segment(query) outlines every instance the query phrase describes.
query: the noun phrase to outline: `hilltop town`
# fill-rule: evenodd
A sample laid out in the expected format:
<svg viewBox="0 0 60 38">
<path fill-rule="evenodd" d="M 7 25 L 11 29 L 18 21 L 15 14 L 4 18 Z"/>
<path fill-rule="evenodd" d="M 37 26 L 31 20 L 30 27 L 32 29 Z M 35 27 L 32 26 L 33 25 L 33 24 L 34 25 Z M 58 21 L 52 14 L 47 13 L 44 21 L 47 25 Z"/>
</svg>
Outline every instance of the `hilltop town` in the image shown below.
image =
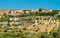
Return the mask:
<svg viewBox="0 0 60 38">
<path fill-rule="evenodd" d="M 59 27 L 60 24 L 60 10 L 46 10 L 46 9 L 41 9 L 40 7 L 39 9 L 34 9 L 34 10 L 33 9 L 23 9 L 23 10 L 0 10 L 0 34 L 4 36 L 4 33 L 10 33 L 12 35 L 13 32 L 18 37 L 18 34 L 23 32 L 24 34 L 26 34 L 27 37 L 26 38 L 34 38 L 31 36 L 30 36 L 35 34 L 36 36 L 39 36 L 39 34 L 41 34 L 41 33 L 47 33 L 47 34 L 50 34 L 51 32 L 55 32 L 56 31 L 56 33 Z M 41 38 L 41 37 L 35 37 L 35 38 Z M 21 37 L 21 38 L 25 38 L 25 36 L 24 37 Z M 50 36 L 49 38 L 51 38 Z M 53 37 L 54 38 L 54 36 Z M 60 30 L 59 30 L 60 31 Z M 15 33 L 16 33 L 16 34 Z M 27 35 L 28 35 L 28 36 Z M 13 37 L 12 37 L 13 38 Z M 20 38 L 20 37 L 19 37 Z"/>
</svg>

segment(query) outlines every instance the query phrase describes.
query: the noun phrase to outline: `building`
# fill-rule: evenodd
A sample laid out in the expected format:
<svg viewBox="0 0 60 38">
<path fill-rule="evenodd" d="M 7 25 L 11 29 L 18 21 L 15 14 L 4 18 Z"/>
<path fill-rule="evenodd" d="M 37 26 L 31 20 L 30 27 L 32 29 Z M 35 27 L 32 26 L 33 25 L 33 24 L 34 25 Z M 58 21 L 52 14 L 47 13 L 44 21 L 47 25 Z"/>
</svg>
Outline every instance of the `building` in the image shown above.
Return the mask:
<svg viewBox="0 0 60 38">
<path fill-rule="evenodd" d="M 49 12 L 52 12 L 52 10 L 42 10 L 42 12 L 47 12 L 45 13 Z"/>
<path fill-rule="evenodd" d="M 60 15 L 60 10 L 58 14 Z"/>
<path fill-rule="evenodd" d="M 18 18 L 10 18 L 10 21 L 18 21 L 20 19 Z"/>
<path fill-rule="evenodd" d="M 16 12 L 20 13 L 20 14 L 25 12 L 22 10 L 16 10 Z"/>
</svg>

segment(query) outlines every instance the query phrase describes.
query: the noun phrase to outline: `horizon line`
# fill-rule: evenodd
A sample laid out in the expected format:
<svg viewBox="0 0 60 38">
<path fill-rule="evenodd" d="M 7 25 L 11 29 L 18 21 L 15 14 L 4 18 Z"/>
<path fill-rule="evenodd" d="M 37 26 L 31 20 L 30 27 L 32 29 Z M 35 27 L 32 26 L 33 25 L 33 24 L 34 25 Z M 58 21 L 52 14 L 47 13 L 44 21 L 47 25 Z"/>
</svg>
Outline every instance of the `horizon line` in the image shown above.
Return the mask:
<svg viewBox="0 0 60 38">
<path fill-rule="evenodd" d="M 0 10 L 23 10 L 32 9 L 30 10 L 41 9 L 39 8 L 0 8 Z M 56 9 L 52 8 L 54 9 L 45 8 L 41 8 L 42 9 L 49 10 L 60 10 L 60 9 Z"/>
</svg>

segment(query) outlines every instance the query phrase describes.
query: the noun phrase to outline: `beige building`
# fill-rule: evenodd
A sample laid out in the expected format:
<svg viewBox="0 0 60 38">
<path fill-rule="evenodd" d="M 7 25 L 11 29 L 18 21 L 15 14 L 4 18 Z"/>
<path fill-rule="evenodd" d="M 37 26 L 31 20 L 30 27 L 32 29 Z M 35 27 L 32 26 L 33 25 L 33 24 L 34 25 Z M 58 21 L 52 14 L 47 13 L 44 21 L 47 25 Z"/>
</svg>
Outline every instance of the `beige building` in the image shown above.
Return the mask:
<svg viewBox="0 0 60 38">
<path fill-rule="evenodd" d="M 47 12 L 45 13 L 49 12 L 52 12 L 52 10 L 42 10 L 42 12 Z"/>
<path fill-rule="evenodd" d="M 18 21 L 20 19 L 18 18 L 10 18 L 10 21 L 14 20 L 12 21 Z"/>
<path fill-rule="evenodd" d="M 58 14 L 60 15 L 60 10 Z"/>
</svg>

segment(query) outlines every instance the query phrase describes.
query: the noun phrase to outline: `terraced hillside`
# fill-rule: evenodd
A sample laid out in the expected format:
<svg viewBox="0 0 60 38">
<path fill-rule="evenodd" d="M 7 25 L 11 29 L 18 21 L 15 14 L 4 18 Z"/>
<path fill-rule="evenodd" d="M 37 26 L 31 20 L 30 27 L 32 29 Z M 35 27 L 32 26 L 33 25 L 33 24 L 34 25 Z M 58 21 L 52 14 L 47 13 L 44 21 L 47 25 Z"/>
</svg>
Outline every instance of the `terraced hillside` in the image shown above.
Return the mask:
<svg viewBox="0 0 60 38">
<path fill-rule="evenodd" d="M 59 14 L 60 16 L 59 12 L 60 14 L 59 10 L 47 10 L 39 9 L 37 10 L 0 10 L 0 38 L 57 38 L 58 37 L 59 38 L 60 29 L 59 31 L 60 27 L 59 28 L 60 25 L 60 19 Z M 57 37 L 57 35 L 58 35 L 58 36 Z"/>
</svg>

